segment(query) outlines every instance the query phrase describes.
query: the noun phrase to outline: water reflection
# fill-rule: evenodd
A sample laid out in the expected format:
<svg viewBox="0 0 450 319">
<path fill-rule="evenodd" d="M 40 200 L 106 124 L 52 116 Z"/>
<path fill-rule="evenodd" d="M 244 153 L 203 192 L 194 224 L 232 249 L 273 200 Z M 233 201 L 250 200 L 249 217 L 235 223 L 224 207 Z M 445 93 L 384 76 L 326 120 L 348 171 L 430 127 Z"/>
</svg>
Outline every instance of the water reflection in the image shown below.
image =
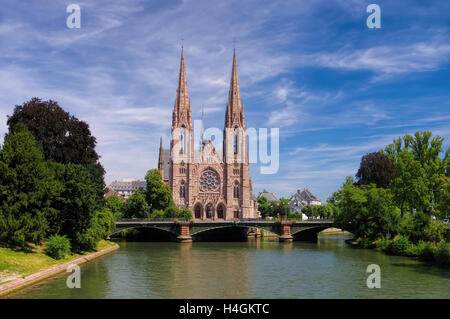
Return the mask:
<svg viewBox="0 0 450 319">
<path fill-rule="evenodd" d="M 81 269 L 82 289 L 68 289 L 65 284 L 67 274 L 62 274 L 13 294 L 9 298 L 450 298 L 450 271 L 422 263 L 413 259 L 386 255 L 376 251 L 349 248 L 344 242 L 345 234 L 320 236 L 318 243 L 297 242 L 285 243 L 255 239 L 250 239 L 246 242 L 198 242 L 181 244 L 166 242 L 120 242 L 121 249 L 111 254 L 83 265 Z M 366 269 L 372 262 L 381 266 L 381 289 L 367 289 L 366 284 L 367 274 Z"/>
</svg>

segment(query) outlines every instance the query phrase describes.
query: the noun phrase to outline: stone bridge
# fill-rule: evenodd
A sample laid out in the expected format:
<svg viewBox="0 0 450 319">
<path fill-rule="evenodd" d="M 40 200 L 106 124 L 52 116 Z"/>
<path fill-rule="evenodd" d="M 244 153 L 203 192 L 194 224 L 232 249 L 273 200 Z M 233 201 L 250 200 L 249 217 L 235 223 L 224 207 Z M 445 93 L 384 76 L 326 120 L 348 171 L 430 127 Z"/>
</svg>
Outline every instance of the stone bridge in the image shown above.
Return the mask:
<svg viewBox="0 0 450 319">
<path fill-rule="evenodd" d="M 279 221 L 257 220 L 245 220 L 223 221 L 214 220 L 208 221 L 184 221 L 164 220 L 160 221 L 145 219 L 130 219 L 126 220 L 120 220 L 116 222 L 116 229 L 112 235 L 126 229 L 136 229 L 149 228 L 167 232 L 180 242 L 188 242 L 195 241 L 202 234 L 209 233 L 214 239 L 214 232 L 220 230 L 238 230 L 263 229 L 279 235 L 279 241 L 291 241 L 295 240 L 302 241 L 317 241 L 317 234 L 323 230 L 334 226 L 334 220 L 319 220 L 295 221 L 285 220 Z"/>
</svg>

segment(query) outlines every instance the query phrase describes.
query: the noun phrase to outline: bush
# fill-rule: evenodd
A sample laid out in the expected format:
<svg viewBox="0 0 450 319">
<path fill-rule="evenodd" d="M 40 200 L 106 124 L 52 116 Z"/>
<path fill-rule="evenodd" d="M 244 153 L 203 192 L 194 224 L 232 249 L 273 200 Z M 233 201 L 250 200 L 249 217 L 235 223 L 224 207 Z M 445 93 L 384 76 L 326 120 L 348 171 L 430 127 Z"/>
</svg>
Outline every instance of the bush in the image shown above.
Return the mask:
<svg viewBox="0 0 450 319">
<path fill-rule="evenodd" d="M 382 251 L 386 251 L 388 250 L 390 246 L 392 241 L 390 239 L 384 238 L 379 238 L 381 239 L 377 239 L 374 243 L 376 247 L 381 249 Z"/>
<path fill-rule="evenodd" d="M 183 209 L 179 212 L 178 217 L 185 220 L 189 220 L 193 218 L 193 215 L 190 209 L 189 208 L 185 208 Z"/>
<path fill-rule="evenodd" d="M 359 245 L 364 248 L 374 248 L 372 247 L 377 246 L 368 238 L 362 238 L 360 237 L 356 240 Z"/>
<path fill-rule="evenodd" d="M 419 258 L 420 259 L 426 261 L 433 261 L 434 259 L 434 249 L 433 244 L 429 242 L 419 241 L 418 245 L 417 246 L 417 254 Z"/>
<path fill-rule="evenodd" d="M 55 259 L 59 259 L 63 258 L 71 252 L 71 247 L 70 240 L 65 236 L 64 236 L 55 235 L 50 237 L 45 246 L 45 253 L 51 257 Z"/>
<path fill-rule="evenodd" d="M 388 248 L 389 252 L 395 255 L 407 255 L 408 251 L 412 245 L 407 236 L 398 235 L 394 237 Z"/>
<path fill-rule="evenodd" d="M 155 209 L 156 210 L 153 210 L 150 216 L 151 219 L 163 219 L 165 216 L 165 214 L 163 210 L 159 210 Z"/>
<path fill-rule="evenodd" d="M 436 262 L 440 265 L 446 265 L 450 264 L 450 245 L 445 242 L 446 241 L 442 241 L 436 246 L 434 257 Z"/>
<path fill-rule="evenodd" d="M 103 210 L 99 211 L 96 212 L 93 218 L 93 225 L 94 229 L 98 232 L 98 237 L 105 239 L 114 231 L 115 227 L 115 219 L 113 214 L 109 208 L 104 208 Z"/>
<path fill-rule="evenodd" d="M 179 216 L 180 212 L 180 211 L 177 206 L 173 204 L 173 205 L 168 206 L 164 211 L 165 218 L 175 218 Z"/>
<path fill-rule="evenodd" d="M 446 239 L 447 229 L 448 229 L 447 225 L 441 222 L 431 222 L 424 230 L 424 234 L 427 240 L 436 243 L 438 243 L 445 240 Z"/>
</svg>

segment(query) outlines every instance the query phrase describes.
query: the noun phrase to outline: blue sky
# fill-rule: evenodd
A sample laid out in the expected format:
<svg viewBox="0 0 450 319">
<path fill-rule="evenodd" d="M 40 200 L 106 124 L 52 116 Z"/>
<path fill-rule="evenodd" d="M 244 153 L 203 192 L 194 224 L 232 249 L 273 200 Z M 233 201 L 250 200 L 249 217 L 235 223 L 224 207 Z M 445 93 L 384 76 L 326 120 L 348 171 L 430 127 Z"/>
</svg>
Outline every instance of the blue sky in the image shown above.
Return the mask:
<svg viewBox="0 0 450 319">
<path fill-rule="evenodd" d="M 323 200 L 339 187 L 345 177 L 356 173 L 362 155 L 378 150 L 391 142 L 395 137 L 420 130 L 429 130 L 446 138 L 445 149 L 450 143 L 450 1 L 370 1 L 358 0 L 274 1 L 225 1 L 205 0 L 167 1 L 15 1 L 5 0 L 0 8 L 0 137 L 6 132 L 6 117 L 15 107 L 35 96 L 58 101 L 63 108 L 89 124 L 98 141 L 97 148 L 107 172 L 106 179 L 108 183 L 116 179 L 143 178 L 148 169 L 156 167 L 160 135 L 168 146 L 173 105 L 176 91 L 181 41 L 183 37 L 190 99 L 194 118 L 200 119 L 202 105 L 205 105 L 205 126 L 223 128 L 232 59 L 233 38 L 236 42 L 241 91 L 248 127 L 280 127 L 280 171 L 273 175 L 260 175 L 258 164 L 252 165 L 251 174 L 255 194 L 265 188 L 285 197 L 306 185 Z M 81 6 L 81 29 L 66 28 L 66 6 L 75 2 Z M 366 6 L 376 2 L 381 8 L 381 29 L 367 29 Z"/>
</svg>

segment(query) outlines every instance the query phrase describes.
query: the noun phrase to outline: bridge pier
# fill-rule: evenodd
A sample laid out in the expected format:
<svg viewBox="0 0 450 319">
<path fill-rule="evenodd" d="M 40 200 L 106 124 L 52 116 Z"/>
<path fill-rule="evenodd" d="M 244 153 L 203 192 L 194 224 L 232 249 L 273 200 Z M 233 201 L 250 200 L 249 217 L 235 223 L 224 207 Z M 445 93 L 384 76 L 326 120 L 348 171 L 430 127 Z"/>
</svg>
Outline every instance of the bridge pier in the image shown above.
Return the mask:
<svg viewBox="0 0 450 319">
<path fill-rule="evenodd" d="M 192 242 L 192 238 L 190 235 L 190 223 L 188 222 L 180 222 L 179 225 L 179 236 L 177 236 L 177 238 L 178 242 L 182 243 L 183 242 Z"/>
<path fill-rule="evenodd" d="M 279 241 L 282 242 L 291 242 L 293 241 L 293 237 L 291 234 L 291 229 L 292 223 L 290 222 L 284 222 L 282 221 L 280 226 L 281 234 L 279 238 Z"/>
</svg>

